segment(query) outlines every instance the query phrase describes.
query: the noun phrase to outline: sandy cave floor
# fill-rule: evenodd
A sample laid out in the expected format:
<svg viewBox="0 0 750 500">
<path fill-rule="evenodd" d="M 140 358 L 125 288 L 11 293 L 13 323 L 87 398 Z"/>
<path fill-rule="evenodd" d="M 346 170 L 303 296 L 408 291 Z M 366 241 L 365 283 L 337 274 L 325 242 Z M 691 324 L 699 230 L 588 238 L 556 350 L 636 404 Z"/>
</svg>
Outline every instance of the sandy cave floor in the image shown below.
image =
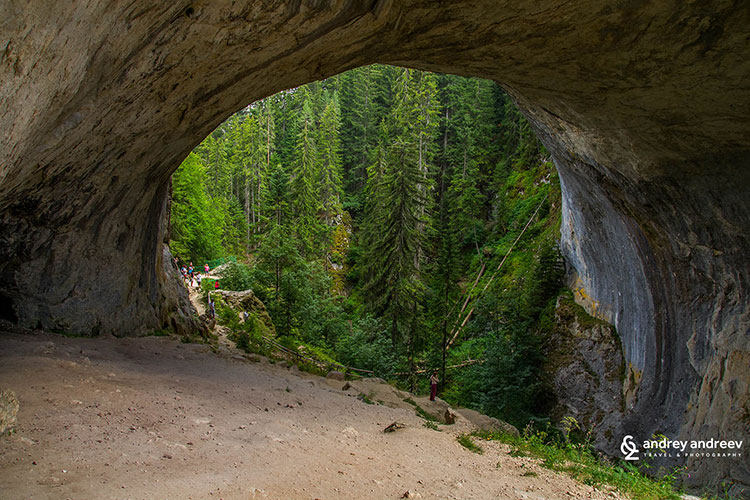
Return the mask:
<svg viewBox="0 0 750 500">
<path fill-rule="evenodd" d="M 83 339 L 40 333 L 29 335 L 0 333 L 0 386 L 15 391 L 21 404 L 15 434 L 0 438 L 0 499 L 15 499 L 398 499 L 408 490 L 419 499 L 621 499 L 617 493 L 596 490 L 538 466 L 533 459 L 510 457 L 507 446 L 494 442 L 482 442 L 485 453 L 478 456 L 459 445 L 454 436 L 468 430 L 466 422 L 442 427 L 442 433 L 424 427 L 413 411 L 366 404 L 339 388 L 343 384 L 270 364 L 264 361 L 253 363 L 228 354 L 215 354 L 205 345 L 185 344 L 168 337 Z M 381 430 L 395 420 L 407 424 L 407 428 L 386 435 Z"/>
</svg>

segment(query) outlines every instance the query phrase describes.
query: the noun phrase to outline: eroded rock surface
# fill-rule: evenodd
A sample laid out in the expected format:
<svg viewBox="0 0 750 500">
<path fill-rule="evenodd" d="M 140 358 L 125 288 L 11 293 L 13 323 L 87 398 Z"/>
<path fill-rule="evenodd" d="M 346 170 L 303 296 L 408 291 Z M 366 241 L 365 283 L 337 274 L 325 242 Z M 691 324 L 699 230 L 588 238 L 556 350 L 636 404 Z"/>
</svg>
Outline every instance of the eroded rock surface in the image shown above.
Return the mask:
<svg viewBox="0 0 750 500">
<path fill-rule="evenodd" d="M 9 432 L 15 427 L 17 420 L 17 415 L 19 408 L 19 403 L 15 392 L 9 389 L 4 388 L 0 390 L 0 437 Z"/>
<path fill-rule="evenodd" d="M 266 309 L 264 303 L 256 296 L 252 290 L 236 291 L 219 290 L 211 293 L 220 295 L 224 302 L 240 315 L 244 312 L 256 315 L 258 319 L 265 325 L 268 334 L 275 335 L 276 331 L 272 320 Z"/>
<path fill-rule="evenodd" d="M 560 296 L 555 309 L 556 327 L 545 343 L 545 372 L 551 374 L 551 381 L 557 400 L 551 412 L 553 418 L 581 434 L 589 434 L 593 446 L 612 455 L 618 453 L 620 443 L 616 438 L 626 409 L 626 401 L 632 394 L 628 389 L 635 389 L 635 376 L 625 365 L 619 338 L 614 328 L 605 322 L 592 318 L 568 297 Z M 565 420 L 572 417 L 575 421 Z"/>
<path fill-rule="evenodd" d="M 356 1 L 232 2 L 228 1 L 43 3 L 12 0 L 5 2 L 0 30 L 0 289 L 0 317 L 27 326 L 86 333 L 135 334 L 166 327 L 191 329 L 191 318 L 173 301 L 162 252 L 168 178 L 188 152 L 226 117 L 248 103 L 287 88 L 367 63 L 382 62 L 495 79 L 516 99 L 551 152 L 560 173 L 564 200 L 563 247 L 589 311 L 616 324 L 627 362 L 643 373 L 622 431 L 646 438 L 656 431 L 678 437 L 731 438 L 747 434 L 750 307 L 750 268 L 748 232 L 750 225 L 750 107 L 749 6 L 740 2 L 617 2 L 613 0 L 432 2 Z M 750 485 L 748 462 L 700 459 L 689 463 L 695 484 L 733 479 Z"/>
</svg>

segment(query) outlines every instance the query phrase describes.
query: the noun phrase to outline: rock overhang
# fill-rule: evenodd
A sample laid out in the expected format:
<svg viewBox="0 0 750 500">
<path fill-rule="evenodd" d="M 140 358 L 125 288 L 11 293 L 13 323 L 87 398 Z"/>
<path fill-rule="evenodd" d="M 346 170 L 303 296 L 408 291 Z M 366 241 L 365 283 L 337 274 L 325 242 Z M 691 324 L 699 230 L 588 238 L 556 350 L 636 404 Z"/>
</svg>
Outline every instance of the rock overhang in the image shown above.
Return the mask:
<svg viewBox="0 0 750 500">
<path fill-rule="evenodd" d="M 0 120 L 6 132 L 0 140 L 0 272 L 9 278 L 0 285 L 4 315 L 24 325 L 89 332 L 133 332 L 191 323 L 178 293 L 170 285 L 167 257 L 161 251 L 167 179 L 187 153 L 222 120 L 252 100 L 360 65 L 381 62 L 497 80 L 514 97 L 555 159 L 565 194 L 562 245 L 587 292 L 618 327 L 629 362 L 644 374 L 628 425 L 641 432 L 659 429 L 685 437 L 696 433 L 708 437 L 746 430 L 739 415 L 749 402 L 728 389 L 732 380 L 748 381 L 735 362 L 748 353 L 750 188 L 750 61 L 748 46 L 750 8 L 731 2 L 718 5 L 637 2 L 630 4 L 581 0 L 569 3 L 498 1 L 450 3 L 373 1 L 257 2 L 246 4 L 195 1 L 172 4 L 93 2 L 71 8 L 12 1 L 2 25 Z M 703 461 L 708 474 L 728 476 L 730 465 Z M 737 480 L 750 484 L 747 468 L 733 468 Z M 112 268 L 123 270 L 122 279 L 113 279 Z"/>
</svg>

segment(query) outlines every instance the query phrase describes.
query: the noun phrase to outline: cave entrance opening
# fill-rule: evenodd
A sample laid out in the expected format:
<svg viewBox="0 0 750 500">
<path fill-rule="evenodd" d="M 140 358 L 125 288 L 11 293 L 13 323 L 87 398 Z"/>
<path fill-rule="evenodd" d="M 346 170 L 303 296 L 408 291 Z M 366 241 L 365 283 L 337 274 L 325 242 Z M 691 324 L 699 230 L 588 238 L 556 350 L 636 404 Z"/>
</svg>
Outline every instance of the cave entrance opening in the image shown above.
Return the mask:
<svg viewBox="0 0 750 500">
<path fill-rule="evenodd" d="M 745 430 L 733 384 L 746 382 L 746 356 L 747 336 L 736 330 L 748 311 L 748 129 L 748 59 L 743 37 L 748 12 L 729 2 L 708 10 L 702 2 L 683 3 L 677 8 L 667 3 L 577 2 L 485 2 L 288 2 L 265 6 L 258 2 L 205 4 L 88 2 L 72 11 L 63 5 L 18 2 L 3 27 L 8 41 L 1 70 L 3 139 L 0 205 L 0 275 L 9 277 L 0 286 L 20 324 L 89 335 L 96 330 L 137 335 L 168 326 L 173 319 L 187 330 L 193 326 L 162 267 L 163 218 L 168 179 L 177 164 L 209 130 L 246 102 L 362 64 L 378 61 L 501 79 L 534 122 L 554 156 L 564 185 L 563 244 L 567 261 L 576 268 L 589 304 L 617 324 L 629 362 L 642 374 L 638 401 L 629 409 L 631 433 L 712 434 Z M 695 459 L 693 481 L 738 476 L 734 464 Z M 113 264 L 123 271 L 113 278 Z"/>
<path fill-rule="evenodd" d="M 170 247 L 181 263 L 201 268 L 208 260 L 231 257 L 219 280 L 222 288 L 253 291 L 266 307 L 286 348 L 302 349 L 387 378 L 397 376 L 412 390 L 425 390 L 424 372 L 440 369 L 442 394 L 468 405 L 474 397 L 458 389 L 466 377 L 487 385 L 498 385 L 498 371 L 533 379 L 543 367 L 538 328 L 543 308 L 553 302 L 562 287 L 562 263 L 557 247 L 561 203 L 556 171 L 550 156 L 510 97 L 493 81 L 374 64 L 288 90 L 250 104 L 228 119 L 195 148 L 173 176 Z M 538 383 L 523 383 L 528 389 L 513 407 L 518 421 L 532 413 L 532 400 L 538 400 Z M 267 339 L 257 323 L 241 321 L 242 328 Z M 482 366 L 491 350 L 496 362 L 491 370 Z M 243 337 L 242 346 L 253 344 Z"/>
</svg>

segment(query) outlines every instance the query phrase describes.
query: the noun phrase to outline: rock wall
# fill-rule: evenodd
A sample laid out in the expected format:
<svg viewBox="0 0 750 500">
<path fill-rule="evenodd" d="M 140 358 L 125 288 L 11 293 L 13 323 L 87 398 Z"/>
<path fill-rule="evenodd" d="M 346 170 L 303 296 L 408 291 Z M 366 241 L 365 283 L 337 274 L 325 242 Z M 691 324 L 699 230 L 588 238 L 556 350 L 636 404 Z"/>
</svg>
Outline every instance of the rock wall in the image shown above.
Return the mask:
<svg viewBox="0 0 750 500">
<path fill-rule="evenodd" d="M 568 296 L 562 295 L 558 298 L 555 310 L 556 327 L 545 342 L 545 373 L 549 374 L 551 384 L 557 399 L 550 413 L 554 420 L 564 423 L 567 416 L 574 418 L 578 428 L 572 428 L 581 437 L 589 435 L 594 448 L 610 455 L 615 455 L 620 451 L 617 438 L 626 409 L 625 403 L 626 369 L 620 340 L 614 328 L 606 322 L 592 318 Z"/>
<path fill-rule="evenodd" d="M 381 62 L 495 79 L 515 98 L 554 156 L 564 190 L 563 246 L 589 310 L 615 322 L 623 341 L 626 361 L 639 376 L 622 430 L 641 437 L 657 431 L 685 437 L 747 437 L 750 324 L 748 233 L 750 226 L 750 108 L 749 5 L 735 0 L 718 3 L 667 1 L 662 2 L 481 0 L 472 2 L 313 0 L 241 2 L 204 0 L 61 3 L 7 0 L 0 21 L 0 279 L 0 317 L 28 326 L 87 333 L 108 332 L 131 334 L 157 328 L 191 328 L 189 319 L 174 302 L 161 300 L 169 286 L 162 252 L 164 209 L 170 175 L 189 151 L 226 117 L 248 103 L 287 88 L 368 63 Z M 729 478 L 749 484 L 748 462 L 704 459 L 691 465 L 691 481 L 716 483 Z"/>
</svg>

